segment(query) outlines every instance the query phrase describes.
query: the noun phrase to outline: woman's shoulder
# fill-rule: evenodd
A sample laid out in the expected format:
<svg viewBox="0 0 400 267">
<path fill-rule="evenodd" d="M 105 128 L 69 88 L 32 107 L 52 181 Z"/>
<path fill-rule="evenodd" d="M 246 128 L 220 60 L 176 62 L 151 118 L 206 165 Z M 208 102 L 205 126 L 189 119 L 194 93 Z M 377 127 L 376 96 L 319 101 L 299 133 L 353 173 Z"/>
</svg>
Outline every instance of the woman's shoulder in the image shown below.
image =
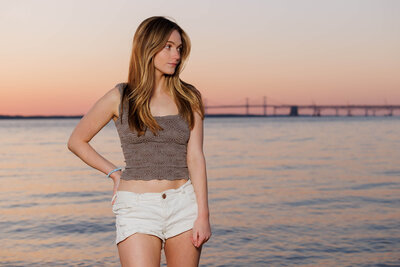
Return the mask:
<svg viewBox="0 0 400 267">
<path fill-rule="evenodd" d="M 125 82 L 119 82 L 121 83 L 117 83 L 114 88 L 119 89 L 117 90 L 121 93 L 124 88 L 126 87 L 127 83 Z"/>
<path fill-rule="evenodd" d="M 125 91 L 123 91 L 127 84 L 128 83 L 122 82 L 121 83 L 117 83 L 110 91 L 114 92 L 113 93 L 113 94 L 118 95 L 119 100 L 123 99 L 122 98 L 123 92 Z"/>
<path fill-rule="evenodd" d="M 120 82 L 118 83 L 117 83 L 115 87 L 120 87 L 118 86 L 123 87 L 127 85 L 127 83 L 125 82 Z"/>
<path fill-rule="evenodd" d="M 115 117 L 119 119 L 120 113 L 121 102 L 122 98 L 123 90 L 127 84 L 122 82 L 121 83 L 117 83 L 109 92 L 111 96 L 109 97 L 112 97 L 115 104 Z"/>
</svg>

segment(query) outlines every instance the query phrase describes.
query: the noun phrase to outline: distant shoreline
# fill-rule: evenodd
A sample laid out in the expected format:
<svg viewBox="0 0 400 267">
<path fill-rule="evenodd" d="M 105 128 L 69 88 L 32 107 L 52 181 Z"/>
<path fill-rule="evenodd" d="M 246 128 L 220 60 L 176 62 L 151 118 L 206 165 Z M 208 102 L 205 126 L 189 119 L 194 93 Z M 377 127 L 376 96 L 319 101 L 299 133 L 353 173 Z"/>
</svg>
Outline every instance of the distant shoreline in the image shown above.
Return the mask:
<svg viewBox="0 0 400 267">
<path fill-rule="evenodd" d="M 362 115 L 354 115 L 354 114 L 350 116 L 346 115 L 322 115 L 318 116 L 310 114 L 296 115 L 287 115 L 283 114 L 279 115 L 280 114 L 272 115 L 274 114 L 269 115 L 253 114 L 206 114 L 205 117 L 208 118 L 239 118 L 262 117 L 385 117 L 389 115 L 375 115 L 377 116 L 369 115 L 368 116 Z M 15 119 L 81 119 L 84 115 L 69 116 L 61 115 L 43 116 L 45 115 L 29 116 L 23 116 L 19 115 L 15 116 L 9 115 L 0 115 L 0 120 Z"/>
</svg>

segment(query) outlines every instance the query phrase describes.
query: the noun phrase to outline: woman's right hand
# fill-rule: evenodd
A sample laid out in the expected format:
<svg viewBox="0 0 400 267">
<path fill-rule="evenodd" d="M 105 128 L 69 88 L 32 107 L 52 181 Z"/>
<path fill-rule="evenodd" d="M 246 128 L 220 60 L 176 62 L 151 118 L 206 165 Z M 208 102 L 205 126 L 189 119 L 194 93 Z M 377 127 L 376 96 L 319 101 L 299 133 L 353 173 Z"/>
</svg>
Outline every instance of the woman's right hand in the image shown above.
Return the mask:
<svg viewBox="0 0 400 267">
<path fill-rule="evenodd" d="M 113 180 L 114 184 L 113 189 L 113 194 L 111 202 L 111 205 L 114 205 L 116 197 L 116 194 L 120 183 L 120 179 L 121 175 L 120 176 L 120 171 L 116 172 L 114 172 L 112 176 L 109 177 Z"/>
</svg>

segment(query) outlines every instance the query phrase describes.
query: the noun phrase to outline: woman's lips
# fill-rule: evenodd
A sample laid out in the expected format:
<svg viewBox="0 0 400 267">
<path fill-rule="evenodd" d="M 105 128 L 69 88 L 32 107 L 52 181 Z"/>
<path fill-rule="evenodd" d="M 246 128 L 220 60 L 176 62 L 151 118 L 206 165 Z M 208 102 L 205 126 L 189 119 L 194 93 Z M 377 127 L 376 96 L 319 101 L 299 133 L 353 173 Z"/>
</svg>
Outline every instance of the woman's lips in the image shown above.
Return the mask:
<svg viewBox="0 0 400 267">
<path fill-rule="evenodd" d="M 170 65 L 175 67 L 177 64 L 173 63 L 167 63 Z"/>
</svg>

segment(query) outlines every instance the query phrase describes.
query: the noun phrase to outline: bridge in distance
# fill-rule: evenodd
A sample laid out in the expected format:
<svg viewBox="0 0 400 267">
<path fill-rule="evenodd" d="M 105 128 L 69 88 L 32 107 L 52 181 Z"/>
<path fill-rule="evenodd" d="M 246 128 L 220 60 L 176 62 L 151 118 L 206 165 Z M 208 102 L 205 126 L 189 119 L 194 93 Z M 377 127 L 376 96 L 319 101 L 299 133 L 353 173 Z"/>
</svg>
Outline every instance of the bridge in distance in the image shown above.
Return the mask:
<svg viewBox="0 0 400 267">
<path fill-rule="evenodd" d="M 355 112 L 360 111 L 362 116 L 395 116 L 395 111 L 400 111 L 400 105 L 314 105 L 316 104 L 308 105 L 290 105 L 286 104 L 276 105 L 273 104 L 267 105 L 265 96 L 263 104 L 249 104 L 248 98 L 246 98 L 246 104 L 236 105 L 209 105 L 205 104 L 205 111 L 207 116 L 224 115 L 220 113 L 214 114 L 209 113 L 209 110 L 236 109 L 241 113 L 235 114 L 242 116 L 286 116 L 299 116 L 303 115 L 322 116 L 324 112 L 327 116 L 326 112 L 333 111 L 333 115 L 340 116 L 361 116 Z M 262 114 L 254 114 L 250 113 L 250 108 L 262 108 Z M 267 108 L 272 109 L 272 113 L 267 113 Z M 234 113 L 229 115 L 235 115 Z"/>
</svg>

